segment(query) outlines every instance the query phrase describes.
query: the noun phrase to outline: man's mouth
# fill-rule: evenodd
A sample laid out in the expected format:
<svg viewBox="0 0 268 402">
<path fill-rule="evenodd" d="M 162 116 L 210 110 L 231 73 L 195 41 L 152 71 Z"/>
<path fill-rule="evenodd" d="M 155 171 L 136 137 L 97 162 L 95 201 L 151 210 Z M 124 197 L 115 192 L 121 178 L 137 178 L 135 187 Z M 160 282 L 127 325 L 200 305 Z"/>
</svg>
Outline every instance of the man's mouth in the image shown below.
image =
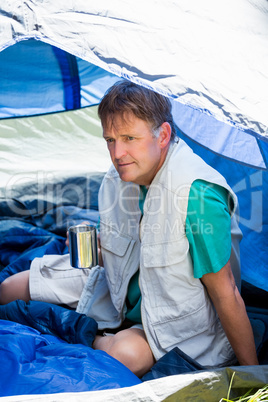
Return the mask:
<svg viewBox="0 0 268 402">
<path fill-rule="evenodd" d="M 119 168 L 120 167 L 125 167 L 130 165 L 134 163 L 135 162 L 130 162 L 128 163 L 119 163 L 117 164 Z"/>
</svg>

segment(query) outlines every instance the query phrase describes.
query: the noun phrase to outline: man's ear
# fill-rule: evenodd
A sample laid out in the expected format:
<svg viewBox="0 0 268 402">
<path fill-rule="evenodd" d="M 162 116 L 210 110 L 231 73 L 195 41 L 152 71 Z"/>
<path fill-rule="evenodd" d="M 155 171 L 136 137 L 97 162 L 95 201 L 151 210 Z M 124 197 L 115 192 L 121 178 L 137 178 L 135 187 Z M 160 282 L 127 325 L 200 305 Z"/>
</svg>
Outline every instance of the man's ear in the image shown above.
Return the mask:
<svg viewBox="0 0 268 402">
<path fill-rule="evenodd" d="M 161 126 L 160 129 L 159 140 L 159 144 L 162 149 L 166 147 L 169 144 L 171 136 L 171 127 L 169 123 L 168 122 L 164 122 Z"/>
</svg>

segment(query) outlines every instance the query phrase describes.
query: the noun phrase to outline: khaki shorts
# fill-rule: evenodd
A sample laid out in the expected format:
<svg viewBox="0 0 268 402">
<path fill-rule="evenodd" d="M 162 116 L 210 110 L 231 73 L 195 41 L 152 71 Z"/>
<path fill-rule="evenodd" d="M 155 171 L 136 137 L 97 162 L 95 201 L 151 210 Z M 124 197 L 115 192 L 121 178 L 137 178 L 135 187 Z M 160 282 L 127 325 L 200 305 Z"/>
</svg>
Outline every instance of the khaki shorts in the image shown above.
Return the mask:
<svg viewBox="0 0 268 402">
<path fill-rule="evenodd" d="M 76 308 L 86 281 L 90 272 L 90 269 L 79 269 L 71 267 L 69 254 L 64 255 L 46 255 L 41 258 L 36 258 L 32 261 L 30 269 L 30 276 L 29 283 L 31 300 L 41 301 L 56 304 L 62 304 L 70 306 L 72 308 Z"/>
</svg>

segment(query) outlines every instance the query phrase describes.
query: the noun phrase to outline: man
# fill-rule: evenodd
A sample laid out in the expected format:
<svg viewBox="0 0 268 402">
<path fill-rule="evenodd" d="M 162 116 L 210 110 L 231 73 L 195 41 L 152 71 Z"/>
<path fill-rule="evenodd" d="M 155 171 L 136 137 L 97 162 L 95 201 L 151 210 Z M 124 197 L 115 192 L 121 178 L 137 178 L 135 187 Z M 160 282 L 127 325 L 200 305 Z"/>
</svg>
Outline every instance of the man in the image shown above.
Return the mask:
<svg viewBox="0 0 268 402">
<path fill-rule="evenodd" d="M 100 230 L 100 242 L 103 267 L 97 267 L 76 279 L 71 275 L 79 275 L 69 270 L 69 281 L 77 291 L 77 311 L 95 318 L 103 332 L 96 336 L 93 347 L 107 352 L 131 369 L 136 375 L 141 376 L 151 368 L 155 361 L 176 346 L 204 366 L 209 367 L 229 365 L 235 363 L 235 355 L 240 365 L 258 364 L 252 331 L 241 296 L 236 285 L 239 281 L 238 243 L 240 234 L 234 215 L 237 204 L 236 197 L 221 175 L 202 161 L 183 141 L 177 139 L 171 113 L 171 104 L 167 98 L 129 82 L 124 81 L 114 85 L 104 97 L 99 106 L 99 114 L 103 128 L 103 132 L 113 164 L 103 180 L 99 194 Z M 47 264 L 33 261 L 30 273 L 22 273 L 8 279 L 0 286 L 0 302 L 5 303 L 15 298 L 42 300 L 57 303 L 71 304 L 64 295 L 69 292 L 65 286 L 60 298 L 58 289 L 43 297 L 43 278 L 50 276 L 46 284 L 55 282 L 52 267 L 47 275 Z M 16 277 L 20 274 L 20 286 Z"/>
</svg>

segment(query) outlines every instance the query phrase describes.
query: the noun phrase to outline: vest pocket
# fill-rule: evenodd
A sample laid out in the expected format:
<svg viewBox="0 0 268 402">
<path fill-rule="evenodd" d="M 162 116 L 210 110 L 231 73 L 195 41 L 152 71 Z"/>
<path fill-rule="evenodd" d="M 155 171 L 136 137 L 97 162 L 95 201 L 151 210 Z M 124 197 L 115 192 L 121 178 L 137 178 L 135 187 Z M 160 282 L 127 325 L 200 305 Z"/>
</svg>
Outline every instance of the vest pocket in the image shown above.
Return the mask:
<svg viewBox="0 0 268 402">
<path fill-rule="evenodd" d="M 123 257 L 126 253 L 130 243 L 131 243 L 132 238 L 126 235 L 123 235 L 116 231 L 115 229 L 109 228 L 109 231 L 105 230 L 101 235 L 101 247 L 107 251 L 108 251 L 120 257 Z"/>
<path fill-rule="evenodd" d="M 180 239 L 172 242 L 157 244 L 151 244 L 142 246 L 142 259 L 143 264 L 140 275 L 140 281 L 143 289 L 144 301 L 153 311 L 153 323 L 176 320 L 180 317 L 193 313 L 197 309 L 205 303 L 204 294 L 204 289 L 201 281 L 193 276 L 193 271 L 192 260 L 189 251 L 189 244 L 186 237 L 181 237 Z"/>
<path fill-rule="evenodd" d="M 177 239 L 173 241 L 149 244 L 142 245 L 142 252 L 144 267 L 148 268 L 152 267 L 163 267 L 180 263 L 185 259 L 189 249 L 189 244 L 186 236 L 182 236 L 179 240 Z"/>
<path fill-rule="evenodd" d="M 113 227 L 105 224 L 101 221 L 100 230 L 101 249 L 107 280 L 108 282 L 113 289 L 115 293 L 118 293 L 122 282 L 128 273 L 133 271 L 132 265 L 135 265 L 135 271 L 139 262 L 135 255 L 137 253 L 132 253 L 135 244 L 135 240 L 130 236 L 120 232 Z M 128 266 L 126 270 L 126 266 Z"/>
<path fill-rule="evenodd" d="M 177 311 L 174 309 L 170 308 L 166 312 L 165 317 L 161 317 L 161 319 L 155 321 L 152 325 L 153 330 L 158 341 L 161 345 L 163 349 L 170 349 L 175 346 L 180 346 L 179 344 L 185 340 L 193 338 L 198 335 L 202 334 L 209 330 L 214 324 L 217 319 L 217 317 L 212 307 L 208 301 L 204 301 L 203 296 L 199 295 L 193 299 L 189 299 L 185 304 L 192 304 L 191 309 L 184 308 L 181 305 L 181 311 Z"/>
</svg>

